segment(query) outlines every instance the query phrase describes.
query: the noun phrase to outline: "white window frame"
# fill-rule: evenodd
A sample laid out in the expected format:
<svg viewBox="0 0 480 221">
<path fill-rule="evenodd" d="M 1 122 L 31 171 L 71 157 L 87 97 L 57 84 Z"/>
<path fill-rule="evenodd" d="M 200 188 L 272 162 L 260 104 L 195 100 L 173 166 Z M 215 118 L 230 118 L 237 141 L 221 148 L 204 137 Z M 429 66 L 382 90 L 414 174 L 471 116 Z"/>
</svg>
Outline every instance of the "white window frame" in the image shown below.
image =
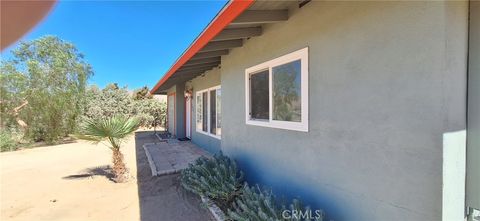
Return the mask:
<svg viewBox="0 0 480 221">
<path fill-rule="evenodd" d="M 211 129 L 211 125 L 210 116 L 211 110 L 210 102 L 211 98 L 210 93 L 213 90 L 221 89 L 220 85 L 201 90 L 196 92 L 195 100 L 195 104 L 197 107 L 197 99 L 196 101 L 197 96 L 202 96 L 202 93 L 207 92 L 207 116 L 203 116 L 201 120 L 207 120 L 207 132 L 204 131 L 195 126 L 196 132 L 213 137 L 217 139 L 221 139 L 221 135 L 212 134 L 210 133 Z M 195 108 L 195 118 L 197 118 L 197 108 Z M 218 111 L 216 111 L 216 119 L 218 119 Z M 195 124 L 196 126 L 196 120 L 198 119 L 195 119 Z M 202 109 L 202 113 L 203 115 L 203 111 Z"/>
<path fill-rule="evenodd" d="M 308 90 L 308 47 L 296 51 L 274 59 L 254 66 L 246 69 L 245 72 L 245 105 L 246 109 L 245 116 L 246 125 L 262 126 L 267 127 L 307 132 L 309 129 L 308 124 L 309 120 L 308 111 Z M 296 122 L 273 120 L 273 97 L 272 68 L 281 65 L 292 62 L 297 60 L 301 60 L 301 122 Z M 250 75 L 269 69 L 269 120 L 264 120 L 260 119 L 258 120 L 252 119 L 250 115 L 251 110 L 250 103 Z"/>
</svg>

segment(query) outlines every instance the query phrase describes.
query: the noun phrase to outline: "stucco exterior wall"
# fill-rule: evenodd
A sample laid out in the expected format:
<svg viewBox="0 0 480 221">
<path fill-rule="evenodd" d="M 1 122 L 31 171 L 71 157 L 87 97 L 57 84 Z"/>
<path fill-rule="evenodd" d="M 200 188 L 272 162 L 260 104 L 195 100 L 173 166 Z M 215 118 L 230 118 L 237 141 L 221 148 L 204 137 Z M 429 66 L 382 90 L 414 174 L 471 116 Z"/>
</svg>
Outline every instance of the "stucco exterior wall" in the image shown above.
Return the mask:
<svg viewBox="0 0 480 221">
<path fill-rule="evenodd" d="M 176 133 L 175 126 L 176 128 L 176 123 L 175 119 L 177 114 L 174 112 L 172 113 L 168 108 L 168 106 L 167 107 L 167 126 L 166 128 L 169 133 L 173 135 L 177 134 Z M 166 90 L 167 96 L 167 105 L 168 105 L 172 105 L 168 103 L 168 95 L 172 95 L 173 93 L 176 97 L 176 86 L 172 86 L 172 87 Z M 176 105 L 175 103 L 174 105 Z M 175 107 L 176 109 L 176 106 Z"/>
<path fill-rule="evenodd" d="M 323 208 L 336 220 L 442 220 L 442 137 L 445 132 L 464 130 L 466 126 L 466 67 L 468 2 L 320 2 L 312 1 L 302 8 L 290 10 L 290 20 L 266 27 L 262 36 L 248 39 L 242 48 L 234 49 L 226 56 L 222 57 L 221 75 L 223 132 L 221 143 L 222 151 L 235 158 L 246 172 L 248 180 L 273 187 L 274 191 L 289 196 L 299 196 L 312 206 Z M 309 132 L 302 132 L 245 125 L 245 69 L 308 46 L 309 48 Z"/>
<path fill-rule="evenodd" d="M 197 91 L 199 91 L 216 86 L 220 85 L 220 68 L 216 68 L 206 72 L 204 76 L 197 77 L 186 83 L 186 87 L 192 89 L 193 93 L 192 94 L 193 97 L 192 102 L 192 142 L 212 153 L 215 153 L 221 150 L 220 149 L 221 142 L 219 139 L 197 132 L 196 131 L 196 114 L 195 110 L 196 102 L 195 96 Z"/>
<path fill-rule="evenodd" d="M 176 114 L 175 127 L 176 132 L 175 134 L 177 138 L 184 138 L 186 134 L 185 127 L 185 98 L 184 93 L 185 89 L 185 85 L 184 83 L 180 83 L 175 86 L 175 95 L 176 93 L 175 100 L 175 110 Z"/>
<path fill-rule="evenodd" d="M 172 124 L 171 119 L 171 114 L 169 111 L 167 114 L 168 118 L 167 119 L 167 130 L 173 135 L 177 138 L 184 138 L 186 134 L 185 127 L 185 99 L 184 95 L 185 87 L 185 83 L 179 83 L 166 90 L 167 96 L 167 105 L 168 103 L 168 95 L 174 95 L 174 111 L 174 120 Z M 174 128 L 170 127 L 174 126 Z"/>
<path fill-rule="evenodd" d="M 468 97 L 468 112 L 467 155 L 467 206 L 480 210 L 480 1 L 472 1 L 470 4 L 470 28 L 469 61 L 470 59 L 469 68 Z"/>
</svg>

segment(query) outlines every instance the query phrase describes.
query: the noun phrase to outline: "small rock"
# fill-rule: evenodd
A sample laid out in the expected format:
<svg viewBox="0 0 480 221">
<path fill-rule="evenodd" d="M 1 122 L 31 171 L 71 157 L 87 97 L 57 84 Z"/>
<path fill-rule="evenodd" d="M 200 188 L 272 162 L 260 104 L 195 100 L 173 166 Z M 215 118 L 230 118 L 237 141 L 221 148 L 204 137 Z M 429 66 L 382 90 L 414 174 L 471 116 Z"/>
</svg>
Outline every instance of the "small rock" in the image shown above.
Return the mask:
<svg viewBox="0 0 480 221">
<path fill-rule="evenodd" d="M 55 199 L 49 201 L 54 203 L 58 200 Z"/>
</svg>

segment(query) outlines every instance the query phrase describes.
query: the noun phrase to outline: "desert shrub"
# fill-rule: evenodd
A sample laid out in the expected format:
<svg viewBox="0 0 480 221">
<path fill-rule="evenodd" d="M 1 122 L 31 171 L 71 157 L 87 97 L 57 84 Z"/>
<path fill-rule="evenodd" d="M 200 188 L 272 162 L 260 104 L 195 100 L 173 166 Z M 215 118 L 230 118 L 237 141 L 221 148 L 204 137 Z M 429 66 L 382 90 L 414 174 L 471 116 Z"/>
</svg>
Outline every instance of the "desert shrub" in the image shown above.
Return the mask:
<svg viewBox="0 0 480 221">
<path fill-rule="evenodd" d="M 15 150 L 16 143 L 15 141 L 8 132 L 4 131 L 0 131 L 0 151 L 2 152 L 7 151 L 11 151 Z"/>
<path fill-rule="evenodd" d="M 236 200 L 232 205 L 232 209 L 228 209 L 228 215 L 234 220 L 266 221 L 276 221 L 280 220 L 281 215 L 279 211 L 275 206 L 275 201 L 273 194 L 269 191 L 263 191 L 257 186 L 253 187 L 249 187 L 248 184 L 245 184 L 242 190 L 242 194 Z"/>
<path fill-rule="evenodd" d="M 148 88 L 144 87 L 135 91 L 132 95 L 129 91 L 127 87 L 120 87 L 116 84 L 109 84 L 104 89 L 100 89 L 96 86 L 92 86 L 87 89 L 86 96 L 86 103 L 83 117 L 81 122 L 85 122 L 89 120 L 102 120 L 110 118 L 114 116 L 133 117 L 140 119 L 141 125 L 145 127 L 162 126 L 166 115 L 166 104 L 148 94 Z"/>
<path fill-rule="evenodd" d="M 207 197 L 215 201 L 219 207 L 226 208 L 234 199 L 239 193 L 242 186 L 243 178 L 243 172 L 239 171 L 235 162 L 235 161 L 219 153 L 212 158 L 200 157 L 192 164 L 181 172 L 181 185 L 188 190 L 199 195 Z"/>
<path fill-rule="evenodd" d="M 86 103 L 85 107 L 84 116 L 88 119 L 99 120 L 108 119 L 115 116 L 122 116 L 127 117 L 131 115 L 133 111 L 134 107 L 133 99 L 131 97 L 127 88 L 125 87 L 120 88 L 117 84 L 108 84 L 105 88 L 101 89 L 94 85 L 88 88 L 86 94 Z"/>
<path fill-rule="evenodd" d="M 323 220 L 324 216 L 323 212 L 319 210 L 313 211 L 308 206 L 304 207 L 299 199 L 294 199 L 288 207 L 284 204 L 278 205 L 277 200 L 271 191 L 261 190 L 258 186 L 250 187 L 245 183 L 241 196 L 237 198 L 228 211 L 228 214 L 231 219 L 237 221 L 314 221 L 312 220 L 319 221 Z"/>
<path fill-rule="evenodd" d="M 22 140 L 23 134 L 15 128 L 11 127 L 13 128 L 1 128 L 0 133 L 0 150 L 1 152 L 8 151 L 13 151 L 17 149 L 19 144 Z"/>
<path fill-rule="evenodd" d="M 227 220 L 244 221 L 322 221 L 325 216 L 322 210 L 312 210 L 309 206 L 304 206 L 300 200 L 294 198 L 289 204 L 283 203 L 274 196 L 271 191 L 263 190 L 257 185 L 251 188 L 246 182 L 242 188 L 243 172 L 238 169 L 235 161 L 219 153 L 212 158 L 200 157 L 192 164 L 181 172 L 181 185 L 186 189 L 198 195 L 207 197 L 217 204 L 227 215 Z"/>
<path fill-rule="evenodd" d="M 145 127 L 164 126 L 166 115 L 166 102 L 160 102 L 159 100 L 155 99 L 148 98 L 148 99 L 135 100 L 135 114 L 141 121 L 141 125 Z"/>
</svg>

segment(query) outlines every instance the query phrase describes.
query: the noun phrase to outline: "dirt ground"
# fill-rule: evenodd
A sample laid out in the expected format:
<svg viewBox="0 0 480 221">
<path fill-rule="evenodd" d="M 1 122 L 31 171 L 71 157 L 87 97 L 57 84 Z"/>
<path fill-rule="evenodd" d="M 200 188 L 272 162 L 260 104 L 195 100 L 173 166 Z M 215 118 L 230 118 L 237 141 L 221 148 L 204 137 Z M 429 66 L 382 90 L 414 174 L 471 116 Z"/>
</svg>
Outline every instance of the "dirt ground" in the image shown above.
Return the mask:
<svg viewBox="0 0 480 221">
<path fill-rule="evenodd" d="M 12 152 L 0 153 L 0 220 L 77 220 L 81 221 L 90 220 L 184 220 L 186 214 L 190 220 L 210 220 L 208 213 L 205 209 L 201 207 L 197 198 L 178 189 L 178 175 L 173 175 L 169 177 L 152 177 L 142 149 L 137 145 L 137 152 L 135 145 L 135 139 L 133 135 L 122 147 L 126 163 L 132 177 L 127 183 L 113 183 L 109 178 L 109 173 L 105 170 L 111 163 L 111 151 L 104 144 L 94 145 L 86 142 L 82 142 L 29 149 Z M 142 168 L 137 172 L 137 165 Z"/>
<path fill-rule="evenodd" d="M 107 178 L 103 169 L 111 164 L 111 150 L 101 144 L 95 145 L 85 142 L 74 143 L 28 149 L 0 154 L 0 176 L 1 180 L 0 195 L 0 220 L 139 220 L 139 211 L 136 179 L 131 179 L 128 183 L 115 184 Z M 125 160 L 131 174 L 136 175 L 136 166 L 134 138 L 133 135 L 124 145 L 122 150 L 125 156 Z M 93 173 L 99 175 L 88 176 Z"/>
</svg>

